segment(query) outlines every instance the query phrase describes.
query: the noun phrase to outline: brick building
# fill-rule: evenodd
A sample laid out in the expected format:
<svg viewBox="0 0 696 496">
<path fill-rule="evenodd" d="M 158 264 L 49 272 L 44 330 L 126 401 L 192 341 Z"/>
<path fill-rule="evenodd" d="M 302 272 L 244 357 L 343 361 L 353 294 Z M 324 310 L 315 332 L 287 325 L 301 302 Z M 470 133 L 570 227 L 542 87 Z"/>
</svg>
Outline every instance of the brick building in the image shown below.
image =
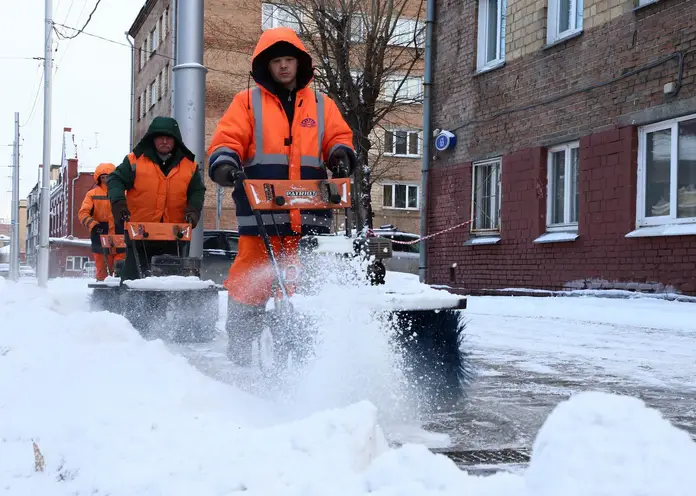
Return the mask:
<svg viewBox="0 0 696 496">
<path fill-rule="evenodd" d="M 428 244 L 427 281 L 470 290 L 520 287 L 546 289 L 581 288 L 619 288 L 655 291 L 670 289 L 696 295 L 696 22 L 696 2 L 683 0 L 438 0 L 435 37 L 433 127 L 452 131 L 458 138 L 454 149 L 437 153 L 431 164 L 428 210 L 429 233 L 470 219 L 471 225 L 431 240 Z"/>
<path fill-rule="evenodd" d="M 52 166 L 52 173 L 50 193 L 49 238 L 50 247 L 49 264 L 49 277 L 70 276 L 81 276 L 84 265 L 92 256 L 89 239 L 91 233 L 79 222 L 78 212 L 85 195 L 95 184 L 92 172 L 80 171 L 71 129 L 64 127 L 62 162 L 60 166 Z M 40 196 L 39 181 L 27 197 L 27 260 L 31 265 L 36 266 L 39 241 L 39 212 Z"/>
<path fill-rule="evenodd" d="M 298 24 L 280 3 L 244 2 L 240 0 L 210 0 L 205 2 L 204 65 L 209 69 L 206 78 L 206 147 L 220 118 L 229 105 L 235 93 L 255 83 L 249 79 L 251 53 L 264 28 L 288 26 L 298 30 Z M 376 163 L 377 179 L 373 187 L 374 225 L 393 224 L 405 231 L 418 232 L 420 215 L 420 172 L 422 109 L 422 69 L 418 68 L 399 90 L 400 94 L 413 97 L 414 103 L 385 118 L 373 137 L 373 152 L 370 160 Z M 137 143 L 154 117 L 173 114 L 172 98 L 173 84 L 172 69 L 174 65 L 176 16 L 175 3 L 168 0 L 147 0 L 127 33 L 133 38 L 133 144 Z M 420 2 L 413 1 L 414 7 L 400 19 L 399 29 L 404 33 L 395 32 L 395 40 L 409 37 L 407 31 L 423 30 L 422 21 L 418 21 Z M 206 174 L 205 228 L 214 228 L 216 221 L 217 186 L 208 179 Z M 226 191 L 222 194 L 221 229 L 232 229 L 236 227 L 233 202 L 230 193 Z M 343 221 L 343 216 L 338 214 L 336 227 Z M 386 88 L 387 95 L 394 88 Z"/>
</svg>

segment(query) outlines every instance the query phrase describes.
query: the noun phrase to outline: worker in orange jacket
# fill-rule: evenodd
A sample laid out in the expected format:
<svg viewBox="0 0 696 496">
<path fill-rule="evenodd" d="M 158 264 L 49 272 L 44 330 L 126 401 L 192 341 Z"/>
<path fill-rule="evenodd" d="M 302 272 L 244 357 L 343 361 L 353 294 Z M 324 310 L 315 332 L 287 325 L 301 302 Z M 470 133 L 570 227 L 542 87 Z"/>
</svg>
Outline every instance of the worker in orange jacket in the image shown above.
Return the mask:
<svg viewBox="0 0 696 496">
<path fill-rule="evenodd" d="M 115 165 L 111 163 L 100 163 L 94 172 L 95 186 L 87 192 L 78 212 L 78 218 L 81 224 L 90 230 L 91 246 L 96 267 L 96 281 L 103 281 L 109 274 L 113 273 L 115 261 L 125 259 L 125 249 L 113 255 L 105 253 L 101 245 L 100 234 L 115 234 L 115 226 L 110 203 L 107 194 L 107 179 L 109 174 L 115 170 Z"/>
<path fill-rule="evenodd" d="M 251 344 L 258 330 L 255 323 L 265 310 L 265 304 L 272 296 L 273 272 L 269 267 L 269 259 L 239 175 L 243 170 L 248 179 L 324 179 L 328 177 L 327 166 L 336 176 L 339 163 L 345 164 L 349 176 L 357 163 L 353 145 L 353 134 L 333 100 L 309 87 L 314 71 L 311 57 L 295 32 L 291 28 L 280 27 L 267 30 L 263 33 L 252 55 L 252 74 L 257 86 L 236 94 L 214 131 L 209 149 L 209 177 L 219 185 L 234 188 L 232 196 L 235 202 L 239 233 L 238 254 L 230 268 L 228 278 L 223 282 L 229 294 L 227 329 L 229 338 L 228 357 L 239 365 L 248 365 L 251 354 Z M 300 235 L 330 233 L 332 210 L 307 211 L 290 209 L 264 218 L 267 232 L 272 235 L 270 240 L 275 254 L 285 253 L 285 263 L 295 263 Z"/>
</svg>

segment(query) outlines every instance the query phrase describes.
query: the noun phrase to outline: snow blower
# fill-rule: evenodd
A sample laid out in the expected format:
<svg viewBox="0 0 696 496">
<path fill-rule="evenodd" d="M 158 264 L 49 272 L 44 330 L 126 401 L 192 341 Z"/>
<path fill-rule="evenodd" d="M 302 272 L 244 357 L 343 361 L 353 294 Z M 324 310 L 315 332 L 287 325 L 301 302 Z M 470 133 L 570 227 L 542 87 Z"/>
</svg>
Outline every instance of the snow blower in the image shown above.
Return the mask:
<svg viewBox="0 0 696 496">
<path fill-rule="evenodd" d="M 87 285 L 93 290 L 90 301 L 92 311 L 104 310 L 123 315 L 147 339 L 161 338 L 178 342 L 206 342 L 214 338 L 218 316 L 218 292 L 225 288 L 210 281 L 201 281 L 200 276 L 200 259 L 187 257 L 193 227 L 187 223 L 146 223 L 125 221 L 124 226 L 125 235 L 101 235 L 102 246 L 112 249 L 124 248 L 128 242 L 134 254 L 139 280 L 108 280 Z M 149 242 L 174 241 L 177 247 L 177 255 L 155 255 L 148 259 L 147 250 Z M 137 247 L 138 242 L 142 247 L 147 259 L 141 260 Z"/>
<path fill-rule="evenodd" d="M 463 398 L 466 387 L 472 379 L 472 370 L 467 356 L 461 348 L 465 326 L 461 314 L 466 307 L 466 298 L 435 289 L 420 283 L 396 289 L 385 286 L 383 260 L 392 256 L 391 240 L 370 235 L 338 235 L 333 234 L 305 235 L 300 239 L 298 253 L 301 277 L 297 278 L 297 267 L 286 264 L 286 253 L 275 254 L 261 214 L 269 215 L 274 225 L 273 213 L 286 213 L 288 208 L 307 210 L 351 208 L 350 179 L 346 177 L 321 180 L 249 180 L 242 174 L 244 188 L 266 248 L 275 278 L 275 288 L 272 308 L 267 308 L 266 317 L 258 343 L 261 368 L 265 375 L 279 378 L 289 363 L 303 362 L 308 358 L 314 335 L 312 319 L 294 308 L 288 290 L 288 275 L 298 295 L 311 291 L 325 274 L 319 267 L 327 265 L 315 262 L 321 257 L 359 258 L 368 265 L 366 276 L 369 281 L 361 307 L 392 323 L 397 332 L 395 344 L 405 358 L 407 379 L 433 409 L 449 408 Z"/>
</svg>

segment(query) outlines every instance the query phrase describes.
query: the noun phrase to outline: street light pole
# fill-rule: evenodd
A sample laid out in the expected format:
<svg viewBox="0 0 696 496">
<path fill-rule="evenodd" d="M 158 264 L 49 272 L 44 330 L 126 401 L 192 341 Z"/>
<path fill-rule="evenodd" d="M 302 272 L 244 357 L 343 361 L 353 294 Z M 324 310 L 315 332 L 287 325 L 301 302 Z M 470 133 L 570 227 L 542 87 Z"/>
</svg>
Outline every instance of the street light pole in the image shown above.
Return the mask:
<svg viewBox="0 0 696 496">
<path fill-rule="evenodd" d="M 19 184 L 19 148 L 20 144 L 19 137 L 19 113 L 15 112 L 14 116 L 15 132 L 13 155 L 12 197 L 11 228 L 10 263 L 10 277 L 12 281 L 17 281 L 19 277 Z"/>
<path fill-rule="evenodd" d="M 173 71 L 174 88 L 173 92 L 174 104 L 174 116 L 180 127 L 184 143 L 194 153 L 199 172 L 204 175 L 205 151 L 205 82 L 207 70 L 203 65 L 204 37 L 204 0 L 188 0 L 184 2 L 177 2 L 176 29 L 175 37 L 176 55 Z M 190 246 L 190 256 L 201 258 L 203 253 L 203 239 L 204 213 L 202 210 L 199 222 L 193 231 Z"/>
<path fill-rule="evenodd" d="M 45 36 L 44 59 L 44 111 L 43 134 L 43 165 L 40 193 L 39 249 L 37 269 L 37 277 L 39 286 L 46 287 L 49 273 L 49 223 L 50 205 L 51 131 L 52 64 L 52 31 L 53 27 L 52 14 L 52 0 L 45 0 Z"/>
</svg>

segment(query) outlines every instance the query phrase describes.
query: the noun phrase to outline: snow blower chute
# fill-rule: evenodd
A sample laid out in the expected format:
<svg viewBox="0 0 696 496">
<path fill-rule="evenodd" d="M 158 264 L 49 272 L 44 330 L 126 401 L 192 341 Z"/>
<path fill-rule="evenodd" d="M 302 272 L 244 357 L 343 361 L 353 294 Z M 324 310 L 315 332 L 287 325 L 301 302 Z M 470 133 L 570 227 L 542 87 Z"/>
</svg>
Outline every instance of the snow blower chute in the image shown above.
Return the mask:
<svg viewBox="0 0 696 496">
<path fill-rule="evenodd" d="M 359 257 L 369 263 L 366 275 L 371 284 L 365 284 L 365 297 L 360 309 L 380 314 L 381 318 L 391 320 L 399 331 L 394 339 L 407 363 L 408 380 L 437 408 L 449 407 L 459 401 L 471 379 L 471 367 L 461 347 L 465 326 L 461 313 L 466 307 L 466 298 L 435 289 L 419 282 L 407 288 L 388 288 L 385 284 L 382 260 L 391 256 L 391 240 L 374 236 L 356 235 L 305 235 L 300 240 L 296 265 L 286 264 L 284 252 L 274 253 L 262 216 L 268 216 L 275 225 L 273 215 L 287 212 L 290 207 L 308 210 L 351 208 L 351 187 L 349 177 L 320 180 L 249 180 L 242 174 L 244 188 L 269 256 L 276 282 L 272 308 L 268 309 L 258 342 L 261 368 L 268 375 L 280 377 L 288 363 L 304 361 L 312 342 L 312 319 L 293 307 L 288 288 L 288 275 L 292 276 L 291 283 L 298 295 L 318 286 L 319 279 L 326 275 L 320 257 Z"/>
<path fill-rule="evenodd" d="M 218 292 L 225 288 L 210 281 L 201 281 L 200 276 L 200 259 L 188 257 L 192 228 L 191 224 L 185 223 L 130 222 L 126 221 L 124 225 L 125 235 L 101 235 L 102 247 L 123 248 L 129 243 L 135 257 L 139 280 L 108 280 L 87 285 L 92 288 L 91 305 L 92 310 L 104 310 L 123 315 L 145 338 L 159 338 L 181 342 L 205 342 L 214 338 L 218 316 Z M 149 243 L 163 241 L 176 243 L 177 255 L 154 255 L 148 259 L 147 254 Z M 139 242 L 147 258 L 143 261 L 137 249 Z"/>
</svg>

